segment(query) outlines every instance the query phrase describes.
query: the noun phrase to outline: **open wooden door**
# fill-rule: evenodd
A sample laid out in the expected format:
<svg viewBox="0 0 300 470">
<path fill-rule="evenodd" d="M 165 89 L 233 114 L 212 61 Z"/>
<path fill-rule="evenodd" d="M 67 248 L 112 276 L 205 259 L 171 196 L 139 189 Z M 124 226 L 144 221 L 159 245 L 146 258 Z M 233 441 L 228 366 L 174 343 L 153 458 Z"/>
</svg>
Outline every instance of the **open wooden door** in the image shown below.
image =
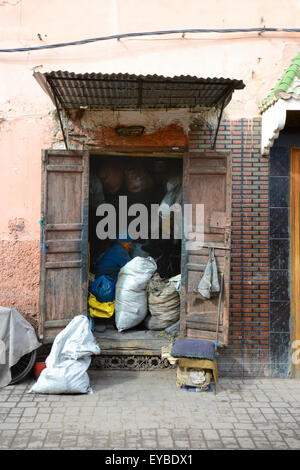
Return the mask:
<svg viewBox="0 0 300 470">
<path fill-rule="evenodd" d="M 47 150 L 42 152 L 42 219 L 44 223 L 46 251 L 42 248 L 41 253 L 40 292 L 40 316 L 39 335 L 43 342 L 52 342 L 55 337 L 70 321 L 74 316 L 87 313 L 88 247 L 88 201 L 89 155 L 88 151 L 77 151 Z"/>
<path fill-rule="evenodd" d="M 219 282 L 222 272 L 224 276 L 224 286 L 221 304 L 218 341 L 222 345 L 228 344 L 229 302 L 230 262 L 231 228 L 231 154 L 214 152 L 196 153 L 192 152 L 185 154 L 184 162 L 183 187 L 183 204 L 204 204 L 203 248 L 190 250 L 187 239 L 183 240 L 182 261 L 182 281 L 181 320 L 181 336 L 216 341 L 217 318 L 219 295 L 215 294 L 208 300 L 202 300 L 197 289 L 200 280 L 204 272 L 208 259 L 209 252 L 208 247 L 213 247 L 219 275 Z M 193 232 L 197 230 L 193 224 Z"/>
</svg>

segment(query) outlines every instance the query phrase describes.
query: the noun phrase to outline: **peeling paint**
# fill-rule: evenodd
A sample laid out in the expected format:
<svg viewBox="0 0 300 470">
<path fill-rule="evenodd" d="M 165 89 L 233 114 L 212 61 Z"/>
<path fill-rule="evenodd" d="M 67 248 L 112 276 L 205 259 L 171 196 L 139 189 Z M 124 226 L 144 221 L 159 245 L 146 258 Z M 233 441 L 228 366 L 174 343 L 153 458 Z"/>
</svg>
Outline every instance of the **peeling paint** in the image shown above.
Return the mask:
<svg viewBox="0 0 300 470">
<path fill-rule="evenodd" d="M 163 129 L 173 124 L 183 128 L 185 134 L 188 134 L 190 125 L 194 122 L 199 120 L 211 123 L 217 119 L 217 110 L 203 108 L 196 112 L 192 112 L 188 109 L 153 110 L 115 111 L 108 110 L 98 111 L 85 111 L 80 121 L 83 129 L 99 129 L 105 127 L 114 128 L 118 126 L 122 126 L 141 125 L 145 127 L 145 134 L 151 134 L 160 129 Z"/>
<path fill-rule="evenodd" d="M 40 249 L 38 245 L 32 241 L 16 241 L 0 241 L 0 282 L 1 286 L 0 293 L 0 305 L 10 308 L 15 308 L 35 327 L 37 327 L 38 321 L 39 276 L 40 256 Z"/>
<path fill-rule="evenodd" d="M 16 240 L 18 239 L 20 234 L 20 230 L 18 227 L 18 226 L 22 228 L 24 231 L 25 225 L 25 220 L 22 218 L 13 218 L 15 219 L 10 219 L 8 222 L 8 230 L 10 235 Z"/>
<path fill-rule="evenodd" d="M 171 147 L 185 148 L 188 143 L 188 136 L 184 133 L 182 128 L 173 124 L 165 128 L 156 130 L 155 132 L 138 136 L 121 136 L 117 134 L 113 128 L 106 128 L 82 130 L 81 134 L 77 129 L 74 133 L 69 131 L 69 138 L 70 148 L 78 146 L 83 146 L 89 148 L 111 148 L 116 147 L 120 148 L 147 147 L 148 149 L 160 147 Z"/>
<path fill-rule="evenodd" d="M 135 147 L 148 146 L 149 148 L 154 147 L 185 147 L 188 142 L 188 135 L 191 125 L 195 124 L 205 125 L 214 130 L 217 125 L 219 110 L 208 108 L 202 108 L 195 112 L 185 109 L 180 110 L 174 109 L 170 110 L 114 111 L 110 110 L 96 111 L 76 111 L 70 112 L 68 117 L 63 116 L 64 129 L 66 134 L 70 149 L 86 147 L 99 148 L 116 146 Z M 144 133 L 140 136 L 119 136 L 115 131 L 116 128 L 122 126 L 132 126 L 134 125 L 140 125 L 145 127 Z M 53 126 L 54 144 L 54 148 L 64 148 L 63 135 L 59 125 L 56 113 L 52 113 L 51 118 Z"/>
</svg>

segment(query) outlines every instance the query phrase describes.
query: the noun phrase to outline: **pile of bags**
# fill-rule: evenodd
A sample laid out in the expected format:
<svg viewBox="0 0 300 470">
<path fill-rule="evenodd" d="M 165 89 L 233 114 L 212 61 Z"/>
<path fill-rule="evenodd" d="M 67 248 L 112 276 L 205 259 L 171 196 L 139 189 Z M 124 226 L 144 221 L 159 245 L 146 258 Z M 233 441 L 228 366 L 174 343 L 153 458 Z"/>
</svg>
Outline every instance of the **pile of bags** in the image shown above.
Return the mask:
<svg viewBox="0 0 300 470">
<path fill-rule="evenodd" d="M 129 193 L 138 193 L 146 190 L 153 186 L 153 181 L 149 172 L 139 162 L 133 162 L 127 165 L 119 160 L 110 159 L 103 162 L 98 171 L 98 176 L 106 193 L 117 194 L 124 187 Z"/>
<path fill-rule="evenodd" d="M 103 162 L 99 169 L 98 176 L 103 185 L 103 188 L 107 193 L 114 194 L 118 193 L 122 187 L 123 183 L 124 164 L 122 162 L 112 159 L 107 160 Z"/>
<path fill-rule="evenodd" d="M 156 271 L 157 266 L 153 258 L 149 257 L 146 258 L 137 256 L 125 265 L 120 271 L 116 287 L 115 306 L 115 323 L 117 328 L 120 332 L 134 327 L 143 322 L 147 329 L 154 330 L 163 330 L 179 323 L 180 309 L 180 275 L 169 279 L 162 279 Z M 151 315 L 147 315 L 149 309 Z"/>
<path fill-rule="evenodd" d="M 171 327 L 170 335 L 178 331 L 180 311 L 180 275 L 174 277 L 169 279 L 162 279 L 157 272 L 157 266 L 155 260 L 149 256 L 136 256 L 120 269 L 117 282 L 107 276 L 100 276 L 90 285 L 89 306 L 90 317 L 110 318 L 115 312 L 115 323 L 118 331 L 122 331 L 130 329 L 140 324 L 145 320 L 144 324 L 147 329 L 154 330 L 163 330 Z M 151 313 L 147 316 L 148 311 Z"/>
<path fill-rule="evenodd" d="M 131 193 L 136 193 L 144 191 L 152 187 L 153 183 L 152 179 L 148 171 L 140 165 L 136 164 L 132 164 L 125 169 L 125 183 L 127 191 Z"/>
</svg>

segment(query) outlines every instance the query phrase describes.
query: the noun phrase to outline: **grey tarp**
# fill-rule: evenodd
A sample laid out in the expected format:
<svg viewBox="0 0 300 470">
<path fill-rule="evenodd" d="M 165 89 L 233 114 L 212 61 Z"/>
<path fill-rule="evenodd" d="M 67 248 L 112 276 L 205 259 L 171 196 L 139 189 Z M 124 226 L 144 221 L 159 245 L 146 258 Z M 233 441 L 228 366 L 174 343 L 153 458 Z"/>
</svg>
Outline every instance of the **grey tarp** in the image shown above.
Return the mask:
<svg viewBox="0 0 300 470">
<path fill-rule="evenodd" d="M 11 382 L 11 375 L 10 368 L 18 362 L 20 358 L 36 349 L 42 345 L 38 341 L 34 328 L 30 324 L 16 309 L 11 309 L 3 307 L 0 307 L 0 388 L 4 387 Z"/>
</svg>

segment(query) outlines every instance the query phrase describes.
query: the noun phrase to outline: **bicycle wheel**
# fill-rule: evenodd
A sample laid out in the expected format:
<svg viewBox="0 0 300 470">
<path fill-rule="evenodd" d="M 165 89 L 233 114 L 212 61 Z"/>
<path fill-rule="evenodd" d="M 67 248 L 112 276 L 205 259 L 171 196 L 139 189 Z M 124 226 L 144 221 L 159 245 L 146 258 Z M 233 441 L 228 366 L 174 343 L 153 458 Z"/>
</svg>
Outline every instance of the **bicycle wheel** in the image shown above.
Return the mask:
<svg viewBox="0 0 300 470">
<path fill-rule="evenodd" d="M 11 373 L 12 379 L 10 383 L 10 385 L 12 385 L 20 381 L 27 376 L 32 369 L 34 365 L 36 358 L 36 350 L 35 350 L 30 353 L 27 354 L 20 358 L 20 360 L 12 367 L 11 368 Z"/>
</svg>

